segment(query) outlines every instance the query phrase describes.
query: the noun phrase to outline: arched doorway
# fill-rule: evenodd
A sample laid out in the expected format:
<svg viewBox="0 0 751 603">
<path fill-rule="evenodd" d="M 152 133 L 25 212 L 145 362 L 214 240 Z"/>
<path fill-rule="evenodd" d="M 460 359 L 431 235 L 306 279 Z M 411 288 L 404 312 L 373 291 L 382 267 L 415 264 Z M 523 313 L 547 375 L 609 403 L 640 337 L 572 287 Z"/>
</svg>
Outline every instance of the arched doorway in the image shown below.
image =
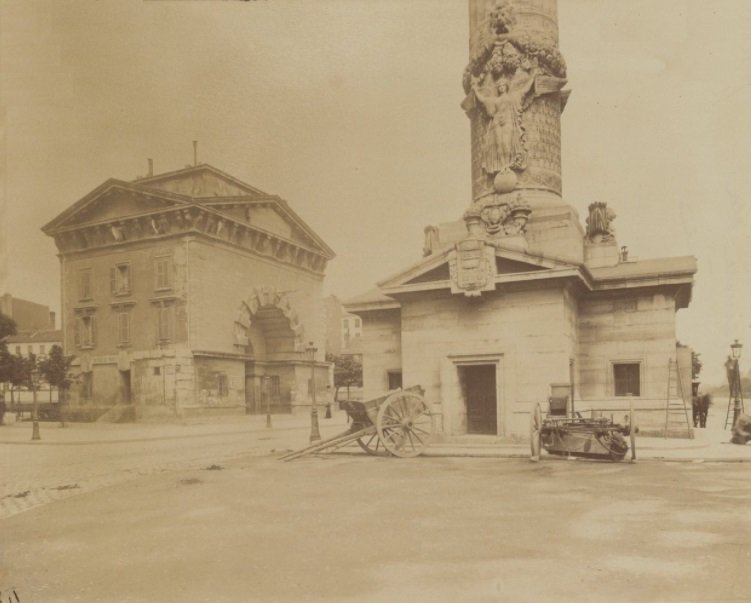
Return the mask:
<svg viewBox="0 0 751 603">
<path fill-rule="evenodd" d="M 242 302 L 237 314 L 234 329 L 236 347 L 248 356 L 245 367 L 245 393 L 246 411 L 252 414 L 266 412 L 267 406 L 272 413 L 290 412 L 295 388 L 295 364 L 299 362 L 303 348 L 303 329 L 286 295 L 271 287 L 265 287 L 254 291 L 248 299 Z"/>
</svg>

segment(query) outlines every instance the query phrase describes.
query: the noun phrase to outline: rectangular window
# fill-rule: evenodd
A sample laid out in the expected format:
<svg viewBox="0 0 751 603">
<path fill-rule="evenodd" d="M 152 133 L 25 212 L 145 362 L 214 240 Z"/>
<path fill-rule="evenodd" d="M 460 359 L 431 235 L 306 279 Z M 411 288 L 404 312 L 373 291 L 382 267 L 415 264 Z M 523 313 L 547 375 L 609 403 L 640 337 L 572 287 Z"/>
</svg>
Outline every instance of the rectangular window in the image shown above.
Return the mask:
<svg viewBox="0 0 751 603">
<path fill-rule="evenodd" d="M 640 396 L 640 363 L 613 363 L 614 392 L 615 396 Z"/>
<path fill-rule="evenodd" d="M 29 356 L 33 354 L 33 347 L 30 343 L 27 347 L 27 353 Z"/>
<path fill-rule="evenodd" d="M 127 295 L 131 293 L 132 287 L 132 281 L 131 277 L 130 264 L 126 263 L 116 265 L 116 266 L 110 270 L 110 275 L 111 293 L 114 295 Z"/>
<path fill-rule="evenodd" d="M 91 289 L 91 269 L 89 268 L 79 270 L 79 300 L 88 300 L 92 298 Z"/>
<path fill-rule="evenodd" d="M 21 347 L 20 345 L 16 345 L 15 348 L 15 353 L 18 357 L 19 356 L 23 353 L 21 351 Z"/>
<path fill-rule="evenodd" d="M 172 306 L 168 305 L 162 305 L 157 307 L 157 324 L 158 338 L 159 342 L 169 342 L 172 338 Z"/>
<path fill-rule="evenodd" d="M 155 259 L 154 263 L 155 285 L 155 290 L 166 290 L 171 288 L 172 275 L 171 274 L 171 257 L 160 257 Z"/>
<path fill-rule="evenodd" d="M 94 317 L 90 315 L 78 317 L 76 322 L 75 337 L 75 343 L 78 347 L 85 348 L 89 348 L 95 346 L 95 326 Z"/>
<path fill-rule="evenodd" d="M 40 345 L 39 350 L 39 355 L 42 356 L 46 354 L 46 349 L 45 345 Z"/>
<path fill-rule="evenodd" d="M 117 316 L 118 326 L 118 340 L 119 344 L 126 344 L 130 343 L 130 314 L 126 311 L 124 312 L 119 312 Z"/>
<path fill-rule="evenodd" d="M 388 371 L 388 390 L 393 390 L 402 388 L 402 371 Z"/>
</svg>

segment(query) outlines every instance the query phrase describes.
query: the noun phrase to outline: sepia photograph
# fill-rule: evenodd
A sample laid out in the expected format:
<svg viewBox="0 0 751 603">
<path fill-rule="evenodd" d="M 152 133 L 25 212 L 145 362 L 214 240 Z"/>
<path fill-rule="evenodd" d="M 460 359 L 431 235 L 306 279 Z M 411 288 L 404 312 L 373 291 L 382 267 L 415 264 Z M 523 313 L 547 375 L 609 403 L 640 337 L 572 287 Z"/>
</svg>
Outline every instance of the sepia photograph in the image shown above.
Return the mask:
<svg viewBox="0 0 751 603">
<path fill-rule="evenodd" d="M 745 577 L 751 570 L 751 445 L 751 277 L 751 2 L 739 0 L 0 0 L 0 603 L 578 602 L 669 603 L 751 601 Z"/>
</svg>

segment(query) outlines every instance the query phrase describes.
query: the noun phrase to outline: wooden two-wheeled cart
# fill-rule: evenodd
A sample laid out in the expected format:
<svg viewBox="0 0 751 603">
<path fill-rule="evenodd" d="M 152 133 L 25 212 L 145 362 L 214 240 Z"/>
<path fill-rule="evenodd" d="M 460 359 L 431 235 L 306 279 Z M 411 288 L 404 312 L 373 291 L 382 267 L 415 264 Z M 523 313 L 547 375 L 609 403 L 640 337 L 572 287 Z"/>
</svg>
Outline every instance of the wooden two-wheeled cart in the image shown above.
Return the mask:
<svg viewBox="0 0 751 603">
<path fill-rule="evenodd" d="M 306 448 L 283 455 L 279 459 L 287 461 L 318 453 L 331 452 L 356 442 L 366 453 L 373 455 L 391 455 L 404 458 L 415 457 L 421 454 L 428 444 L 433 432 L 433 421 L 429 407 L 423 396 L 423 390 L 417 386 L 409 389 L 395 391 L 367 401 L 342 401 L 341 405 L 351 420 L 350 428 L 345 432 L 331 438 L 312 443 Z"/>
</svg>

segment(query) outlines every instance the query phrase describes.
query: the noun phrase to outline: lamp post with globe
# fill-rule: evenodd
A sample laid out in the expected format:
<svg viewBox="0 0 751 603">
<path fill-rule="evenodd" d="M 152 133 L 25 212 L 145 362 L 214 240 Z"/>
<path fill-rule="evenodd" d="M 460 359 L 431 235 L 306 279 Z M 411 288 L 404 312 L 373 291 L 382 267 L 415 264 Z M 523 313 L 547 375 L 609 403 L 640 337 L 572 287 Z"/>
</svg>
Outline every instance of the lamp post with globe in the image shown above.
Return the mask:
<svg viewBox="0 0 751 603">
<path fill-rule="evenodd" d="M 310 362 L 311 370 L 311 375 L 309 385 L 311 400 L 311 425 L 310 442 L 312 443 L 321 440 L 318 421 L 318 414 L 316 402 L 315 364 L 315 355 L 318 349 L 313 345 L 313 341 L 309 343 L 305 350 L 306 359 Z"/>
<path fill-rule="evenodd" d="M 33 399 L 32 414 L 32 440 L 40 440 L 38 404 L 37 391 L 39 381 L 40 373 L 39 369 L 35 366 L 30 370 L 30 383 L 32 390 Z"/>
<path fill-rule="evenodd" d="M 733 398 L 733 417 L 732 426 L 735 426 L 743 409 L 739 362 L 743 345 L 736 339 L 731 346 L 731 355 L 733 362 L 733 379 L 731 383 L 730 393 Z"/>
</svg>

